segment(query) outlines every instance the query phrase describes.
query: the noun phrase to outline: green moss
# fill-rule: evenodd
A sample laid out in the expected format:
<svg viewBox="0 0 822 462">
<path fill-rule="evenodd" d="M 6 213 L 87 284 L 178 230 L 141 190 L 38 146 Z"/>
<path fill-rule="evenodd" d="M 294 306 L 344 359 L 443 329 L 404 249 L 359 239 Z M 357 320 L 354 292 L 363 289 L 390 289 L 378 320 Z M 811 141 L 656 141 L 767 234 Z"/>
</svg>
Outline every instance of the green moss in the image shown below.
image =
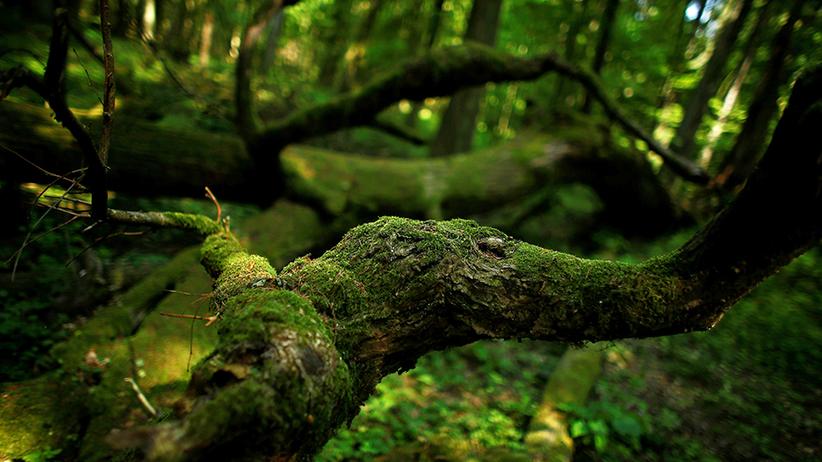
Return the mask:
<svg viewBox="0 0 822 462">
<path fill-rule="evenodd" d="M 218 307 L 222 307 L 230 298 L 236 295 L 246 287 L 259 287 L 265 285 L 276 277 L 276 272 L 265 258 L 257 255 L 252 255 L 242 252 L 237 252 L 226 257 L 222 264 L 222 269 L 214 284 L 214 299 Z"/>
<path fill-rule="evenodd" d="M 231 459 L 240 460 L 258 453 L 289 452 L 288 447 L 309 454 L 313 454 L 352 413 L 352 381 L 348 368 L 333 345 L 328 328 L 307 299 L 293 292 L 267 288 L 245 289 L 229 300 L 224 318 L 219 325 L 220 340 L 214 354 L 195 368 L 192 386 L 197 392 L 211 395 L 210 399 L 194 409 L 185 422 L 185 433 L 166 448 L 156 448 L 178 453 L 181 448 L 196 451 L 207 441 L 210 456 L 231 454 Z"/>
<path fill-rule="evenodd" d="M 82 420 L 86 412 L 83 401 L 86 395 L 81 387 L 59 372 L 55 372 L 27 381 L 0 386 L 0 456 L 3 460 L 23 458 L 31 454 L 41 452 L 54 448 L 64 448 L 76 442 L 82 431 Z"/>
<path fill-rule="evenodd" d="M 177 226 L 181 228 L 193 230 L 204 236 L 206 236 L 224 231 L 222 225 L 217 221 L 203 215 L 174 212 L 164 212 L 165 217 L 171 221 Z"/>
<path fill-rule="evenodd" d="M 226 260 L 232 255 L 238 253 L 244 253 L 245 251 L 243 247 L 237 239 L 231 234 L 220 233 L 211 235 L 206 238 L 203 243 L 200 250 L 200 259 L 202 264 L 212 277 L 218 277 L 223 270 Z"/>
</svg>

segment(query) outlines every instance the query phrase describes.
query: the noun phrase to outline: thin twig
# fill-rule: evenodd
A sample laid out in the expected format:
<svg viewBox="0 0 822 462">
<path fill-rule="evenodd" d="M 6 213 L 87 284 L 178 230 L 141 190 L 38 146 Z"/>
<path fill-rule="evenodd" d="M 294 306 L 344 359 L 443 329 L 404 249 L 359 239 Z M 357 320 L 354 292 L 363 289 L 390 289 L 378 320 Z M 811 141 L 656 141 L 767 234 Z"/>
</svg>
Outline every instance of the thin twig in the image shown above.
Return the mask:
<svg viewBox="0 0 822 462">
<path fill-rule="evenodd" d="M 48 207 L 48 208 L 32 226 L 25 237 L 21 246 L 15 254 L 13 267 L 12 269 L 11 280 L 14 281 L 15 276 L 19 261 L 22 254 L 22 250 L 27 246 L 30 239 L 33 233 L 36 228 L 42 221 L 55 207 L 57 206 L 53 205 Z M 77 183 L 75 182 L 67 188 L 63 195 L 63 196 L 67 195 L 70 191 Z M 42 191 L 38 198 L 43 194 Z"/>
<path fill-rule="evenodd" d="M 143 406 L 148 413 L 153 417 L 157 417 L 157 412 L 148 400 L 141 390 L 136 381 L 131 378 L 125 378 L 124 380 L 131 385 L 132 389 L 135 393 L 139 401 Z"/>
<path fill-rule="evenodd" d="M 86 246 L 79 252 L 67 261 L 65 265 L 67 267 L 85 253 L 96 245 L 104 241 L 115 237 L 126 236 L 139 236 L 145 233 L 141 231 L 137 232 L 127 232 L 123 231 L 109 234 L 108 235 L 96 238 L 92 243 Z"/>
<path fill-rule="evenodd" d="M 199 320 L 207 321 L 205 325 L 209 326 L 218 320 L 219 317 L 217 315 L 205 316 L 185 314 L 171 313 L 161 312 L 160 315 L 168 317 L 184 319 L 188 319 Z"/>
<path fill-rule="evenodd" d="M 0 148 L 4 149 L 9 152 L 16 156 L 28 164 L 46 175 L 67 181 L 74 182 L 70 179 L 65 176 L 54 173 L 47 170 L 29 160 L 22 155 L 17 152 L 4 144 L 0 143 Z M 85 168 L 76 169 L 66 174 L 70 174 L 83 172 L 87 169 Z"/>
<path fill-rule="evenodd" d="M 219 203 L 214 195 L 207 185 L 205 188 L 206 197 L 210 199 L 215 205 L 217 212 L 217 214 L 216 221 L 220 222 L 221 220 L 221 211 L 222 213 L 221 207 Z"/>
<path fill-rule="evenodd" d="M 33 237 L 27 241 L 13 254 L 9 258 L 7 262 L 9 261 L 17 255 L 17 253 L 22 252 L 25 247 L 35 242 L 41 238 L 68 225 L 81 218 L 80 216 L 72 216 L 70 219 L 47 230 Z"/>
</svg>

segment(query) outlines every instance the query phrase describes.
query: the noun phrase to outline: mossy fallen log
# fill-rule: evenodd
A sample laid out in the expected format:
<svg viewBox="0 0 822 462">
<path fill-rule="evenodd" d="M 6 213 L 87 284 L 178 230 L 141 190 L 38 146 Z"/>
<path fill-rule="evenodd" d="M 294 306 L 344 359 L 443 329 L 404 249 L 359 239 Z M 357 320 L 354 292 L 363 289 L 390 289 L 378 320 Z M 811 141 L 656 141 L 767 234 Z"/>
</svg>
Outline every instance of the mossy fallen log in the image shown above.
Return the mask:
<svg viewBox="0 0 822 462">
<path fill-rule="evenodd" d="M 429 159 L 386 159 L 339 153 L 303 145 L 289 145 L 280 155 L 286 182 L 286 195 L 294 200 L 316 206 L 322 213 L 336 216 L 351 212 L 366 218 L 389 214 L 417 217 L 444 218 L 486 211 L 523 198 L 557 182 L 580 182 L 588 184 L 603 198 L 607 215 L 614 226 L 630 233 L 651 234 L 670 227 L 679 219 L 679 213 L 643 157 L 616 147 L 601 128 L 592 124 L 582 124 L 559 128 L 552 134 L 524 133 L 517 139 L 492 147 L 447 158 Z M 146 122 L 115 118 L 115 135 L 112 142 L 108 183 L 112 190 L 143 196 L 183 196 L 202 197 L 202 186 L 209 186 L 219 198 L 265 203 L 272 178 L 267 181 L 255 171 L 240 139 L 232 135 L 171 131 Z M 81 166 L 81 156 L 68 133 L 53 121 L 45 109 L 29 105 L 5 102 L 0 107 L 0 144 L 14 150 L 26 159 L 55 173 L 65 173 Z M 29 181 L 46 181 L 41 173 L 6 150 L 0 157 L 0 169 L 5 177 Z M 86 119 L 93 127 L 97 122 Z"/>
</svg>

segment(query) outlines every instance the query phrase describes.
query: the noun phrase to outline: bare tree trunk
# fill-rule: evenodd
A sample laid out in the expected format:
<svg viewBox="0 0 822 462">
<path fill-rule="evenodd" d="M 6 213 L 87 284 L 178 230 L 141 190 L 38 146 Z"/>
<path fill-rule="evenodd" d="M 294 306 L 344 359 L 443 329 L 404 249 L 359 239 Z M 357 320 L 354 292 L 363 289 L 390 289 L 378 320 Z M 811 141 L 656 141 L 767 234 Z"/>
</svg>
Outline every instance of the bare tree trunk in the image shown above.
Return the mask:
<svg viewBox="0 0 822 462">
<path fill-rule="evenodd" d="M 677 35 L 672 52 L 668 55 L 667 62 L 668 71 L 659 87 L 657 103 L 655 108 L 653 124 L 649 126 L 655 130 L 660 124 L 658 115 L 664 107 L 674 102 L 675 96 L 673 89 L 673 76 L 679 74 L 686 60 L 686 53 L 700 28 L 699 18 L 689 22 L 687 18 L 686 12 L 691 2 L 687 0 L 684 3 L 680 4 L 682 13 L 677 28 Z M 701 4 L 704 9 L 705 0 L 702 0 Z"/>
<path fill-rule="evenodd" d="M 442 9 L 444 4 L 444 0 L 436 0 L 429 22 L 428 29 L 426 33 L 425 48 L 426 51 L 431 49 L 434 45 L 440 29 L 442 14 Z M 421 103 L 417 101 L 412 103 L 411 111 L 408 114 L 405 121 L 406 125 L 412 128 L 416 126 L 419 111 L 421 108 Z"/>
<path fill-rule="evenodd" d="M 726 16 L 721 29 L 717 34 L 713 52 L 705 67 L 702 77 L 696 89 L 692 92 L 685 108 L 685 112 L 678 128 L 672 144 L 674 151 L 685 157 L 692 158 L 696 145 L 695 136 L 708 106 L 708 101 L 715 95 L 722 80 L 725 69 L 735 41 L 740 32 L 754 0 L 738 0 L 727 5 Z"/>
<path fill-rule="evenodd" d="M 611 37 L 611 32 L 613 28 L 619 3 L 619 0 L 607 0 L 606 6 L 603 15 L 600 37 L 597 43 L 592 68 L 593 72 L 598 75 L 600 74 L 605 61 L 605 56 Z M 592 103 L 592 98 L 586 93 L 583 105 L 582 111 L 587 114 L 591 113 Z"/>
<path fill-rule="evenodd" d="M 143 19 L 146 12 L 147 0 L 137 0 L 135 7 L 134 15 L 133 20 L 135 31 L 138 38 L 145 36 L 144 23 Z"/>
<path fill-rule="evenodd" d="M 772 54 L 749 107 L 747 117 L 732 149 L 725 158 L 716 182 L 728 188 L 738 186 L 751 174 L 761 153 L 769 132 L 768 127 L 778 108 L 778 100 L 779 88 L 786 78 L 785 64 L 790 52 L 791 37 L 795 26 L 800 17 L 804 0 L 795 0 L 788 18 L 775 37 L 771 46 Z"/>
<path fill-rule="evenodd" d="M 459 91 L 452 97 L 448 107 L 445 112 L 436 137 L 431 146 L 431 153 L 435 156 L 442 156 L 470 150 L 472 144 L 480 102 L 484 94 L 484 87 L 476 87 Z M 475 0 L 472 8 L 466 33 L 464 38 L 466 42 L 471 41 L 493 46 L 496 37 L 502 0 Z"/>
<path fill-rule="evenodd" d="M 264 50 L 259 69 L 260 74 L 267 74 L 276 57 L 276 53 L 278 48 L 278 41 L 282 31 L 284 14 L 281 10 L 271 19 L 267 27 L 268 32 L 265 43 Z"/>
<path fill-rule="evenodd" d="M 148 40 L 153 40 L 155 35 L 155 28 L 157 23 L 158 13 L 158 4 L 157 0 L 146 0 L 144 12 L 142 18 L 140 19 L 142 26 L 142 37 Z"/>
<path fill-rule="evenodd" d="M 589 0 L 581 0 L 579 11 L 573 15 L 570 24 L 565 40 L 564 58 L 569 62 L 575 62 L 576 58 L 577 37 L 583 24 L 587 22 L 587 9 Z M 568 99 L 565 94 L 568 82 L 566 78 L 558 76 L 554 99 L 554 106 L 567 103 Z M 573 12 L 577 10 L 576 6 L 578 2 L 575 0 L 569 0 L 570 8 Z"/>
<path fill-rule="evenodd" d="M 721 134 L 740 93 L 741 88 L 754 60 L 760 37 L 766 24 L 770 18 L 770 0 L 762 8 L 755 25 L 749 36 L 742 54 L 742 59 L 732 83 L 726 94 L 719 112 L 717 121 L 713 125 L 699 158 L 699 163 L 706 169 L 710 163 L 713 155 L 714 146 Z"/>
<path fill-rule="evenodd" d="M 199 54 L 199 63 L 202 68 L 208 66 L 210 58 L 213 33 L 214 23 L 214 16 L 212 10 L 206 10 L 203 21 L 201 32 Z"/>
<path fill-rule="evenodd" d="M 125 37 L 129 29 L 132 18 L 132 14 L 130 10 L 130 2 L 127 0 L 117 0 L 116 4 L 115 13 L 112 18 L 112 33 L 121 37 Z"/>
</svg>

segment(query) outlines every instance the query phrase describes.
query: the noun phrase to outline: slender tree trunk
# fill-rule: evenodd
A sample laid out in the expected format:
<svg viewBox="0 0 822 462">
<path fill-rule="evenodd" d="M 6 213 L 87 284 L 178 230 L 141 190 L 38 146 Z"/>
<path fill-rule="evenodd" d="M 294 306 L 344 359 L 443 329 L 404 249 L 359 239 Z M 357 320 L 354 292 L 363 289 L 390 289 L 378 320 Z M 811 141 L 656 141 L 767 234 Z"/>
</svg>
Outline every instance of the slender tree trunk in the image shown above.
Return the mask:
<svg viewBox="0 0 822 462">
<path fill-rule="evenodd" d="M 575 62 L 576 58 L 577 37 L 583 24 L 587 22 L 587 16 L 588 0 L 581 0 L 581 6 L 579 10 L 570 21 L 569 29 L 565 39 L 565 44 L 564 57 L 569 62 Z M 554 106 L 567 103 L 568 99 L 565 94 L 567 86 L 569 83 L 567 78 L 560 76 L 557 79 L 554 101 Z M 576 11 L 577 0 L 570 0 L 570 11 Z"/>
<path fill-rule="evenodd" d="M 432 145 L 431 150 L 432 155 L 441 156 L 467 151 L 471 149 L 480 103 L 485 92 L 483 87 L 476 87 L 459 91 L 452 97 L 443 117 L 438 133 Z M 474 0 L 464 41 L 471 41 L 493 46 L 497 32 L 502 0 Z"/>
<path fill-rule="evenodd" d="M 764 28 L 770 18 L 770 0 L 762 8 L 755 25 L 749 36 L 742 54 L 742 59 L 732 83 L 726 94 L 716 122 L 712 127 L 700 156 L 699 161 L 702 166 L 707 168 L 711 161 L 715 143 L 723 132 L 726 123 L 737 101 L 741 88 L 754 60 L 759 41 Z"/>
<path fill-rule="evenodd" d="M 768 136 L 770 122 L 778 109 L 779 88 L 787 77 L 785 67 L 790 51 L 791 38 L 795 26 L 800 17 L 804 0 L 795 0 L 788 18 L 774 38 L 771 46 L 772 54 L 759 83 L 748 111 L 747 117 L 733 147 L 724 160 L 721 171 L 716 180 L 720 185 L 729 188 L 739 185 L 751 174 L 763 150 Z"/>
<path fill-rule="evenodd" d="M 668 69 L 662 82 L 659 87 L 656 107 L 652 129 L 656 130 L 661 124 L 659 120 L 659 114 L 663 108 L 674 102 L 675 96 L 673 89 L 673 77 L 680 73 L 686 60 L 686 52 L 690 47 L 700 27 L 700 23 L 698 19 L 688 22 L 686 12 L 691 2 L 687 0 L 682 4 L 680 4 L 682 13 L 677 28 L 677 38 L 674 43 L 673 51 L 668 55 L 667 64 Z M 701 2 L 704 6 L 704 0 Z"/>
<path fill-rule="evenodd" d="M 619 5 L 619 0 L 607 0 L 606 6 L 603 15 L 601 31 L 595 51 L 592 69 L 595 74 L 599 75 L 605 62 L 605 55 L 611 38 L 613 26 L 615 21 L 617 9 Z M 592 98 L 586 93 L 583 105 L 583 112 L 587 114 L 591 113 L 592 103 Z"/>
<path fill-rule="evenodd" d="M 167 17 L 167 13 L 168 5 L 166 0 L 153 0 L 155 9 L 155 15 L 154 40 L 162 43 L 165 31 L 165 24 Z"/>
<path fill-rule="evenodd" d="M 130 9 L 129 0 L 117 0 L 115 13 L 112 17 L 112 34 L 122 37 L 125 37 L 129 28 L 132 16 Z"/>
<path fill-rule="evenodd" d="M 265 4 L 253 14 L 243 33 L 238 52 L 238 58 L 235 67 L 235 103 L 236 117 L 235 124 L 241 137 L 248 142 L 256 131 L 256 122 L 253 106 L 252 83 L 252 65 L 254 50 L 267 25 L 275 15 L 281 12 L 282 1 L 272 1 Z"/>
<path fill-rule="evenodd" d="M 727 15 L 715 40 L 713 52 L 705 67 L 702 77 L 697 87 L 691 94 L 686 106 L 683 118 L 678 128 L 672 144 L 675 151 L 684 157 L 692 157 L 696 148 L 695 137 L 708 106 L 708 101 L 715 95 L 722 80 L 728 59 L 733 49 L 734 43 L 740 32 L 754 0 L 741 0 L 729 4 L 726 8 Z"/>
<path fill-rule="evenodd" d="M 208 66 L 210 58 L 213 33 L 214 23 L 214 16 L 212 10 L 206 10 L 203 21 L 201 32 L 199 54 L 199 63 L 202 68 Z"/>
<path fill-rule="evenodd" d="M 148 40 L 153 40 L 155 35 L 155 29 L 157 22 L 158 12 L 157 8 L 158 4 L 157 0 L 146 0 L 144 12 L 141 20 L 143 37 Z"/>
<path fill-rule="evenodd" d="M 186 18 L 189 13 L 186 1 L 182 1 L 177 4 L 176 14 L 173 20 L 173 25 L 171 29 L 172 33 L 164 37 L 165 46 L 175 60 L 181 61 L 187 58 L 189 53 L 188 44 L 185 38 L 185 28 Z"/>
<path fill-rule="evenodd" d="M 133 20 L 136 34 L 138 38 L 144 36 L 145 34 L 144 26 L 145 24 L 143 20 L 145 13 L 147 5 L 147 0 L 138 0 L 136 4 L 134 16 Z"/>
<path fill-rule="evenodd" d="M 442 9 L 444 4 L 444 0 L 436 0 L 429 22 L 425 44 L 425 51 L 430 50 L 434 45 L 440 29 L 442 14 Z M 412 103 L 411 110 L 406 118 L 406 125 L 412 128 L 416 126 L 419 111 L 421 108 L 421 103 L 416 101 Z"/>
<path fill-rule="evenodd" d="M 282 31 L 284 14 L 280 10 L 270 21 L 267 27 L 268 31 L 266 39 L 262 59 L 259 68 L 259 72 L 264 75 L 267 74 L 276 57 L 276 53 L 278 49 L 278 41 Z"/>
</svg>

